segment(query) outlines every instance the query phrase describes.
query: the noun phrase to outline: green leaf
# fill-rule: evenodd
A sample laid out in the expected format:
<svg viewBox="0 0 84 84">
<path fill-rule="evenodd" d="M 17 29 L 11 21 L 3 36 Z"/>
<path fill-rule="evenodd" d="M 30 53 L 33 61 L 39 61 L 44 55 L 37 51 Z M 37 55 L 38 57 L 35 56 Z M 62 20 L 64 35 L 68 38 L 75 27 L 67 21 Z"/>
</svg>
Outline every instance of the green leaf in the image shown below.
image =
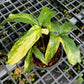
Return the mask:
<svg viewBox="0 0 84 84">
<path fill-rule="evenodd" d="M 8 62 L 7 63 L 11 65 L 15 64 L 16 63 L 22 59 L 26 54 L 31 47 L 36 43 L 34 42 L 38 42 L 36 41 L 40 38 L 41 34 L 41 28 L 37 25 L 34 26 L 22 37 L 17 41 L 16 41 L 11 50 L 9 53 L 8 58 Z"/>
<path fill-rule="evenodd" d="M 77 81 L 78 83 L 82 83 L 84 79 L 80 76 L 81 77 L 78 77 Z"/>
<path fill-rule="evenodd" d="M 50 33 L 50 38 L 46 51 L 45 56 L 45 60 L 48 64 L 48 60 L 50 60 L 55 54 L 59 46 L 60 42 L 59 37 L 57 37 L 55 33 Z"/>
<path fill-rule="evenodd" d="M 30 49 L 25 60 L 24 68 L 24 72 L 29 73 L 32 69 L 33 65 L 32 60 L 33 59 L 32 56 L 32 50 Z"/>
<path fill-rule="evenodd" d="M 47 29 L 42 29 L 42 34 L 48 35 L 49 34 L 49 30 Z"/>
<path fill-rule="evenodd" d="M 48 25 L 52 22 L 50 22 L 51 18 L 55 15 L 56 12 L 55 11 L 51 11 L 50 8 L 46 7 L 43 7 L 38 18 L 39 25 L 42 26 L 50 26 Z"/>
<path fill-rule="evenodd" d="M 73 40 L 71 39 L 67 36 L 62 36 L 61 35 L 60 40 L 62 43 L 65 51 L 67 55 L 68 60 L 71 64 L 75 65 L 78 61 L 80 64 L 81 60 L 80 51 L 79 50 L 76 46 Z"/>
<path fill-rule="evenodd" d="M 31 24 L 38 24 L 38 23 L 34 17 L 30 14 L 24 13 L 20 13 L 16 14 L 10 14 L 8 18 L 1 23 L 2 26 L 5 22 L 9 21 L 12 22 L 21 22 Z"/>
<path fill-rule="evenodd" d="M 64 24 L 62 24 L 61 28 L 60 33 L 67 33 L 72 29 L 77 29 L 77 26 L 76 26 L 71 23 L 66 21 Z"/>
<path fill-rule="evenodd" d="M 61 24 L 57 21 L 53 21 L 51 24 L 51 29 L 50 30 L 51 32 L 55 32 L 59 33 L 61 29 Z"/>
<path fill-rule="evenodd" d="M 0 30 L 1 28 L 1 23 L 0 25 Z"/>
<path fill-rule="evenodd" d="M 47 65 L 46 61 L 45 60 L 44 56 L 37 47 L 38 46 L 34 46 L 32 50 L 32 51 L 38 59 L 40 59 L 43 63 Z"/>
</svg>

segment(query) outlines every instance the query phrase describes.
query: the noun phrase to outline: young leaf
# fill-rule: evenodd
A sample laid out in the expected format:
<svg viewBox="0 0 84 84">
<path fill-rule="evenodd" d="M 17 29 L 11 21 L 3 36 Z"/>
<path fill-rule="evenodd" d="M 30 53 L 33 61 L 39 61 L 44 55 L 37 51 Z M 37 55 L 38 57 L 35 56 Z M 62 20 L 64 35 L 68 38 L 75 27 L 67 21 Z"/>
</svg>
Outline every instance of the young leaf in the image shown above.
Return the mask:
<svg viewBox="0 0 84 84">
<path fill-rule="evenodd" d="M 61 24 L 57 21 L 53 21 L 51 24 L 51 29 L 50 30 L 51 32 L 55 32 L 60 33 L 61 28 Z"/>
<path fill-rule="evenodd" d="M 32 69 L 33 65 L 32 60 L 33 59 L 32 56 L 32 50 L 30 49 L 25 60 L 24 68 L 24 72 L 29 73 Z"/>
<path fill-rule="evenodd" d="M 48 26 L 51 22 L 50 23 L 51 18 L 55 15 L 56 12 L 55 11 L 51 11 L 50 8 L 46 7 L 43 7 L 38 18 L 39 25 L 42 26 Z"/>
<path fill-rule="evenodd" d="M 50 60 L 55 54 L 58 48 L 60 43 L 59 38 L 60 37 L 57 37 L 55 33 L 50 33 L 50 38 L 46 51 L 45 56 L 45 60 L 48 64 L 48 60 Z"/>
<path fill-rule="evenodd" d="M 37 47 L 38 46 L 34 46 L 32 50 L 32 51 L 38 59 L 40 59 L 43 63 L 47 65 L 46 60 L 45 62 L 44 56 Z"/>
<path fill-rule="evenodd" d="M 62 43 L 65 51 L 67 55 L 68 60 L 71 64 L 75 65 L 78 61 L 80 64 L 81 60 L 80 51 L 79 50 L 76 46 L 73 40 L 71 39 L 67 36 L 62 36 L 61 35 L 60 40 Z"/>
<path fill-rule="evenodd" d="M 8 62 L 6 62 L 10 65 L 12 65 L 16 63 L 22 59 L 26 54 L 28 51 L 40 37 L 41 35 L 41 28 L 38 26 L 36 25 L 34 26 L 21 38 L 14 44 L 10 52 L 9 53 L 8 58 Z"/>
<path fill-rule="evenodd" d="M 69 22 L 66 21 L 64 24 L 62 24 L 61 28 L 60 33 L 67 33 L 72 29 L 77 29 L 77 27 Z"/>
<path fill-rule="evenodd" d="M 31 24 L 38 24 L 38 23 L 34 17 L 30 14 L 24 13 L 20 13 L 16 14 L 10 14 L 8 18 L 1 23 L 2 26 L 5 22 L 9 21 L 12 22 L 21 22 Z"/>
</svg>

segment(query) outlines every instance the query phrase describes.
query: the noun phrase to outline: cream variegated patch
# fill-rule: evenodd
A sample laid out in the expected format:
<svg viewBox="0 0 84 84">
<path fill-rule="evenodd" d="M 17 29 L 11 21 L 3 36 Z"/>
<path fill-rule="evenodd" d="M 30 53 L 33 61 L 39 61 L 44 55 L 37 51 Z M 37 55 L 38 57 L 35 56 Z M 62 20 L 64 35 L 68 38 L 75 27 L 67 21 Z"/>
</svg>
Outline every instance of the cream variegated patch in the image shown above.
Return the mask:
<svg viewBox="0 0 84 84">
<path fill-rule="evenodd" d="M 38 26 L 36 25 L 32 27 L 23 37 L 16 42 L 9 53 L 8 58 L 8 62 L 6 63 L 9 63 L 11 65 L 16 63 L 22 59 L 26 54 L 30 48 L 34 45 L 36 41 L 40 38 L 41 34 L 41 28 Z"/>
</svg>

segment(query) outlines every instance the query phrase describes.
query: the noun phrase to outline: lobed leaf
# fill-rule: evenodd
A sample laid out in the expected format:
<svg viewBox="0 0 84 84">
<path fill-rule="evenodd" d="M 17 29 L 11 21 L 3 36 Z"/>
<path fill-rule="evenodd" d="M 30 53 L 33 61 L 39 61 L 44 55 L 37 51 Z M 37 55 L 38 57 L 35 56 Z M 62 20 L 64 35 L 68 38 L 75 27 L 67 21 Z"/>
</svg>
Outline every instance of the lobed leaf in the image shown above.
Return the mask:
<svg viewBox="0 0 84 84">
<path fill-rule="evenodd" d="M 39 25 L 42 26 L 50 26 L 51 21 L 50 21 L 53 16 L 54 16 L 56 12 L 51 10 L 51 9 L 47 7 L 43 7 L 38 18 Z"/>
<path fill-rule="evenodd" d="M 76 26 L 71 23 L 66 21 L 64 24 L 62 24 L 61 28 L 60 33 L 67 33 L 72 29 L 77 29 L 77 26 Z"/>
<path fill-rule="evenodd" d="M 5 22 L 9 21 L 12 22 L 21 22 L 30 24 L 34 24 L 37 25 L 38 23 L 34 17 L 30 14 L 24 13 L 19 13 L 17 14 L 10 14 L 8 18 L 1 23 L 2 26 Z"/>
<path fill-rule="evenodd" d="M 32 60 L 33 60 L 32 55 L 32 50 L 30 49 L 25 60 L 24 68 L 24 72 L 29 73 L 32 69 L 33 65 Z"/>
<path fill-rule="evenodd" d="M 38 46 L 34 46 L 32 50 L 32 51 L 37 58 L 41 60 L 44 64 L 47 64 L 45 60 L 44 56 L 37 47 Z"/>
<path fill-rule="evenodd" d="M 65 51 L 67 55 L 68 60 L 70 63 L 74 65 L 75 64 L 78 62 L 81 62 L 81 58 L 79 49 L 77 48 L 73 40 L 71 39 L 67 36 L 62 36 L 61 35 L 60 40 L 62 43 Z"/>
<path fill-rule="evenodd" d="M 34 42 L 38 42 L 36 41 L 40 38 L 41 34 L 41 28 L 37 25 L 34 26 L 21 38 L 17 41 L 16 41 L 11 50 L 9 53 L 8 58 L 8 62 L 7 63 L 11 65 L 15 64 L 16 63 L 22 59 L 26 54 L 31 47 L 36 43 Z"/>
<path fill-rule="evenodd" d="M 45 56 L 45 60 L 48 64 L 48 60 L 50 60 L 55 54 L 59 46 L 60 42 L 59 37 L 57 37 L 55 33 L 50 33 L 50 38 L 46 51 Z"/>
</svg>

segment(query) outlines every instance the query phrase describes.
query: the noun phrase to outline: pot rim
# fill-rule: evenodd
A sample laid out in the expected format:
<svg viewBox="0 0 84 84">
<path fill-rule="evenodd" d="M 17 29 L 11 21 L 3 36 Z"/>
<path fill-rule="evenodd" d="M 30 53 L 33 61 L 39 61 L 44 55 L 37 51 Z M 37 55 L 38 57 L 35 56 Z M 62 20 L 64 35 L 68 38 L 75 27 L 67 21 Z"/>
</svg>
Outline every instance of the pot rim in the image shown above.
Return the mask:
<svg viewBox="0 0 84 84">
<path fill-rule="evenodd" d="M 61 43 L 60 44 L 61 50 L 61 54 L 59 60 L 58 58 L 58 62 L 57 60 L 56 63 L 51 66 L 47 67 L 42 67 L 36 66 L 33 62 L 33 67 L 37 68 L 35 69 L 45 70 L 50 69 L 58 65 L 59 61 L 62 59 L 63 55 L 63 47 Z"/>
</svg>

